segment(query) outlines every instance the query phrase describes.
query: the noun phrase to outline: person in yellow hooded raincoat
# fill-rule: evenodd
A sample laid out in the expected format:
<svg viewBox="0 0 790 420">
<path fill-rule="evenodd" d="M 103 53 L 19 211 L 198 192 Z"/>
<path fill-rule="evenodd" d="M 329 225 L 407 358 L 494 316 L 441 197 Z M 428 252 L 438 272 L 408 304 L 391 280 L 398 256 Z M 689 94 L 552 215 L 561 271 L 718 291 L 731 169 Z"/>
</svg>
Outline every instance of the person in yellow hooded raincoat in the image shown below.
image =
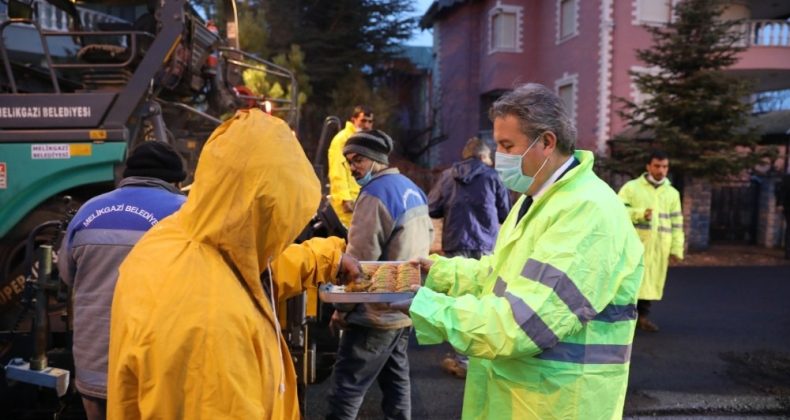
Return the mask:
<svg viewBox="0 0 790 420">
<path fill-rule="evenodd" d="M 275 307 L 286 299 L 336 277 L 340 268 L 353 277 L 357 263 L 341 254 L 345 246 L 340 238 L 315 238 L 298 245 L 290 245 L 319 207 L 320 185 L 304 153 L 286 123 L 255 108 L 240 111 L 214 131 L 203 149 L 188 200 L 178 212 L 156 224 L 136 245 L 121 266 L 112 306 L 108 382 L 108 419 L 300 419 L 295 372 L 286 343 L 280 333 Z"/>
<path fill-rule="evenodd" d="M 462 415 L 464 419 L 513 419 L 526 420 L 575 419 L 621 419 L 628 379 L 629 363 L 636 316 L 636 296 L 642 279 L 642 246 L 629 221 L 624 205 L 610 188 L 593 173 L 593 153 L 575 150 L 576 131 L 555 93 L 542 85 L 527 83 L 497 99 L 491 110 L 497 147 L 495 167 L 507 188 L 522 194 L 501 227 L 492 254 L 479 259 L 432 257 L 422 263 L 428 270 L 425 286 L 419 289 L 408 307 L 419 344 L 450 343 L 456 351 L 469 356 Z M 392 304 L 405 309 L 408 302 Z"/>
<path fill-rule="evenodd" d="M 640 329 L 651 332 L 658 331 L 658 326 L 647 318 L 653 302 L 662 299 L 669 261 L 676 262 L 684 258 L 684 243 L 683 218 L 679 193 L 671 184 L 667 177 L 669 162 L 667 154 L 661 151 L 653 151 L 649 157 L 646 167 L 647 171 L 639 177 L 626 183 L 620 190 L 618 194 L 625 204 L 632 222 L 645 248 L 645 273 L 639 296 L 637 325 Z"/>
<path fill-rule="evenodd" d="M 343 149 L 348 139 L 358 131 L 367 131 L 373 129 L 373 113 L 367 106 L 359 105 L 353 109 L 351 117 L 346 123 L 344 128 L 333 137 L 328 150 L 328 172 L 330 187 L 330 204 L 340 220 L 346 227 L 350 227 L 355 202 L 360 192 L 360 187 L 353 176 L 343 153 Z"/>
</svg>

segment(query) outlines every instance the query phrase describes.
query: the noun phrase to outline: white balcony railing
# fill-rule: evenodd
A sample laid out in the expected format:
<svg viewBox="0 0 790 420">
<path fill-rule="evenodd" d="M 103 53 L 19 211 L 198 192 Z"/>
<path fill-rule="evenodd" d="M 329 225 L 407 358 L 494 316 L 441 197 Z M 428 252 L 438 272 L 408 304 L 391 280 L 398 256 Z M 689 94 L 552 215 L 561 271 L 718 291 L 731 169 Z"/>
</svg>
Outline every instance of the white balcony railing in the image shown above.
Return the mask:
<svg viewBox="0 0 790 420">
<path fill-rule="evenodd" d="M 775 47 L 790 47 L 790 21 L 784 20 L 749 20 L 744 25 L 743 32 L 745 37 L 744 42 L 745 46 L 750 47 L 758 46 Z"/>
</svg>

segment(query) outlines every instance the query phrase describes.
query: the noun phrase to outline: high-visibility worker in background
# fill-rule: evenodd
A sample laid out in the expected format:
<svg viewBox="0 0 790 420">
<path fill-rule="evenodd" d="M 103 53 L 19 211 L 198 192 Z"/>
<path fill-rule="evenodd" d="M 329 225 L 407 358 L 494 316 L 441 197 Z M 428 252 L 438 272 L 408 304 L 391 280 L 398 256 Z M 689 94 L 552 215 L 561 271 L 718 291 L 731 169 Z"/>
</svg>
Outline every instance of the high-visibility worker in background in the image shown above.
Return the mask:
<svg viewBox="0 0 790 420">
<path fill-rule="evenodd" d="M 343 153 L 343 149 L 348 139 L 358 131 L 367 131 L 373 129 L 374 116 L 372 111 L 368 106 L 358 105 L 353 110 L 351 115 L 344 128 L 333 137 L 328 150 L 328 173 L 330 185 L 330 203 L 341 221 L 346 227 L 350 226 L 354 204 L 360 192 L 360 187 L 353 176 L 350 168 Z"/>
<path fill-rule="evenodd" d="M 588 151 L 575 151 L 576 131 L 557 94 L 540 84 L 525 84 L 499 98 L 490 109 L 497 148 L 495 167 L 506 187 L 521 194 L 500 229 L 493 252 L 478 259 L 433 257 L 421 261 L 422 269 L 428 269 L 424 287 L 419 288 L 411 303 L 398 301 L 391 306 L 409 309 L 419 344 L 450 343 L 457 352 L 470 356 L 463 405 L 463 419 L 621 419 L 627 387 L 631 347 L 636 319 L 636 300 L 643 273 L 643 248 L 629 220 L 624 206 L 613 190 L 593 173 L 593 154 Z"/>
<path fill-rule="evenodd" d="M 645 248 L 645 275 L 639 294 L 637 327 L 643 330 L 653 332 L 658 331 L 658 326 L 647 318 L 653 301 L 662 299 L 669 261 L 676 262 L 684 258 L 684 242 L 683 219 L 679 193 L 671 184 L 667 177 L 669 162 L 667 154 L 656 150 L 649 157 L 645 173 L 627 183 L 620 189 L 619 194 L 626 206 L 633 224 Z"/>
</svg>

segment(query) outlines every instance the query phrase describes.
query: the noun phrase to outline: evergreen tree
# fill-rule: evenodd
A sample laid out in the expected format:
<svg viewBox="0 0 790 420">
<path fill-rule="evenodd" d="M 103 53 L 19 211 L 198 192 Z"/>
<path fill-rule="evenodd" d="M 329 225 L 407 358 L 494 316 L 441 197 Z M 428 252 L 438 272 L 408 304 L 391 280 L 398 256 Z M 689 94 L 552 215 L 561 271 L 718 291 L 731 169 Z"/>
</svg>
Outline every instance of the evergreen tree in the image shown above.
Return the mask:
<svg viewBox="0 0 790 420">
<path fill-rule="evenodd" d="M 625 109 L 621 114 L 637 129 L 642 137 L 648 136 L 653 138 L 651 146 L 635 141 L 614 142 L 612 168 L 618 170 L 630 169 L 631 173 L 643 170 L 646 158 L 651 149 L 664 149 L 671 158 L 673 171 L 677 179 L 688 176 L 706 179 L 716 179 L 736 174 L 753 166 L 759 158 L 755 153 L 756 133 L 747 123 L 752 107 L 750 100 L 751 85 L 747 80 L 728 75 L 722 71 L 737 62 L 739 53 L 745 49 L 742 21 L 728 21 L 721 18 L 724 7 L 722 0 L 684 0 L 674 5 L 675 19 L 664 27 L 647 27 L 655 42 L 651 49 L 637 50 L 638 58 L 655 71 L 641 73 L 632 72 L 636 85 L 647 99 L 638 104 L 625 100 Z"/>
<path fill-rule="evenodd" d="M 339 115 L 341 119 L 350 117 L 351 112 L 356 105 L 364 104 L 370 107 L 374 115 L 376 127 L 380 128 L 391 134 L 394 134 L 388 124 L 391 120 L 396 101 L 391 91 L 382 88 L 372 89 L 369 82 L 359 70 L 350 70 L 338 83 L 342 88 L 334 90 L 331 94 L 331 100 L 329 108 Z"/>
<path fill-rule="evenodd" d="M 268 47 L 268 21 L 265 13 L 258 1 L 246 1 L 237 3 L 238 25 L 240 46 L 242 50 L 256 55 L 263 58 L 269 58 L 270 54 Z"/>
<path fill-rule="evenodd" d="M 295 70 L 300 94 L 298 103 L 307 105 L 302 108 L 301 140 L 309 142 L 315 141 L 322 122 L 327 115 L 339 115 L 343 120 L 355 100 L 367 103 L 376 110 L 377 127 L 383 128 L 392 100 L 391 95 L 375 81 L 398 51 L 397 47 L 411 36 L 416 27 L 416 19 L 410 16 L 414 10 L 413 0 L 339 0 L 325 1 L 303 0 L 245 0 L 238 2 L 240 40 L 244 49 L 266 58 L 273 56 L 276 63 Z M 281 86 L 260 75 L 248 74 L 246 78 L 256 91 L 271 97 L 282 91 Z M 206 0 L 197 0 L 205 10 L 211 11 L 220 21 L 225 12 L 219 8 L 212 8 Z"/>
<path fill-rule="evenodd" d="M 346 76 L 356 71 L 372 77 L 395 55 L 397 46 L 409 38 L 416 27 L 416 19 L 406 16 L 413 11 L 413 2 L 409 0 L 338 0 L 317 2 L 312 0 L 272 0 L 264 3 L 270 26 L 269 44 L 274 52 L 286 52 L 292 44 L 299 45 L 304 52 L 306 68 L 313 90 L 312 103 L 322 108 L 328 107 L 337 95 L 336 91 L 353 87 L 354 79 Z"/>
<path fill-rule="evenodd" d="M 273 62 L 278 65 L 289 69 L 293 72 L 296 79 L 298 91 L 298 104 L 300 107 L 306 103 L 308 97 L 312 95 L 312 90 L 309 78 L 305 64 L 305 54 L 297 44 L 291 44 L 289 51 L 280 53 L 273 58 Z M 286 96 L 291 97 L 291 92 L 287 91 Z"/>
</svg>

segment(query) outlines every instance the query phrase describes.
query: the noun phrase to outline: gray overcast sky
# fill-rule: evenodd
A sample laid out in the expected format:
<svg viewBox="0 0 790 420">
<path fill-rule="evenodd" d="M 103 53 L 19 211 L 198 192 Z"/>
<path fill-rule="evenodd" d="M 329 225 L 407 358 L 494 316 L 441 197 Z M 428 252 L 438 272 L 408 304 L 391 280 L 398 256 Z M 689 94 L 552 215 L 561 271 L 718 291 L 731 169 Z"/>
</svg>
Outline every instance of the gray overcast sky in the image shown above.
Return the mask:
<svg viewBox="0 0 790 420">
<path fill-rule="evenodd" d="M 406 44 L 411 45 L 429 46 L 432 45 L 432 31 L 428 30 L 424 31 L 418 28 L 415 32 L 413 37 L 406 42 Z M 414 8 L 417 16 L 420 17 L 425 13 L 433 1 L 434 0 L 414 0 L 415 4 Z"/>
</svg>

